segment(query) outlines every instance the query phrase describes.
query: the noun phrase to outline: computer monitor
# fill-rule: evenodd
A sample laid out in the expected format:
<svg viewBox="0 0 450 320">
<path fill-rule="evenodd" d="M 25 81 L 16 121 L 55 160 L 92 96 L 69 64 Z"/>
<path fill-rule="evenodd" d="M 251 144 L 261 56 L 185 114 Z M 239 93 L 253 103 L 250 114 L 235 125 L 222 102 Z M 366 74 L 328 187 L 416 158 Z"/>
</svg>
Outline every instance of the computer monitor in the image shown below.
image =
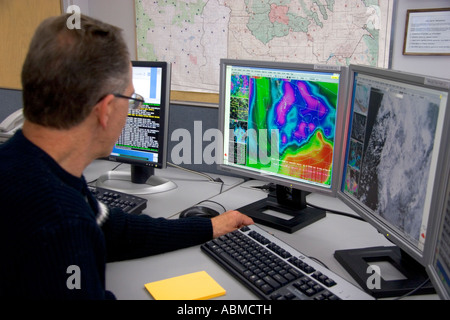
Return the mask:
<svg viewBox="0 0 450 320">
<path fill-rule="evenodd" d="M 363 66 L 349 65 L 349 83 L 346 148 L 342 156 L 342 170 L 341 187 L 337 194 L 339 198 L 392 242 L 394 246 L 335 251 L 335 257 L 357 281 L 364 289 L 376 297 L 402 296 L 428 280 L 425 270 L 430 253 L 429 228 L 437 215 L 441 169 L 445 163 L 445 150 L 449 143 L 449 81 L 400 72 Z M 415 293 L 426 293 L 433 292 L 432 286 L 428 283 Z M 381 273 L 381 278 L 372 275 L 378 269 Z"/>
<path fill-rule="evenodd" d="M 338 162 L 342 140 L 344 113 L 340 107 L 345 104 L 345 89 L 347 69 L 345 67 L 320 65 L 222 59 L 220 63 L 220 82 L 219 127 L 223 135 L 223 150 L 218 167 L 228 172 L 271 182 L 276 186 L 276 190 L 265 199 L 237 209 L 252 218 L 257 222 L 291 233 L 324 217 L 326 211 L 306 206 L 306 195 L 312 191 L 334 196 L 338 187 L 339 173 Z"/>
<path fill-rule="evenodd" d="M 131 172 L 111 171 L 101 176 L 97 181 L 97 185 L 122 192 L 131 192 L 135 194 L 147 194 L 167 191 L 176 188 L 176 184 L 171 181 L 158 176 L 154 175 L 154 169 L 166 168 L 170 87 L 170 79 L 171 71 L 169 63 L 157 61 L 132 61 L 132 79 L 135 92 L 141 95 L 145 100 L 144 107 L 139 110 L 130 110 L 125 126 L 108 159 L 112 161 L 130 164 Z"/>
<path fill-rule="evenodd" d="M 449 300 L 450 298 L 450 162 L 450 149 L 448 150 L 447 165 L 447 170 L 443 172 L 443 177 L 446 177 L 447 181 L 443 183 L 440 189 L 442 196 L 441 207 L 437 210 L 441 214 L 433 228 L 431 243 L 432 243 L 430 264 L 427 267 L 428 274 L 437 292 L 442 299 Z"/>
</svg>

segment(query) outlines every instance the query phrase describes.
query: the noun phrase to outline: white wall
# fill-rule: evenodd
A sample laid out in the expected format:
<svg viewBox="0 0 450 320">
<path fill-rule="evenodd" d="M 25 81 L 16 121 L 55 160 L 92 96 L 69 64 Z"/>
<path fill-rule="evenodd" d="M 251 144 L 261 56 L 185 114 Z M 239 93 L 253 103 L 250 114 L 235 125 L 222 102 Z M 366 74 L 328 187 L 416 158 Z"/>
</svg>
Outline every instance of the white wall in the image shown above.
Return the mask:
<svg viewBox="0 0 450 320">
<path fill-rule="evenodd" d="M 82 13 L 114 25 L 122 29 L 129 49 L 132 60 L 136 58 L 136 32 L 135 13 L 134 8 L 135 4 L 135 0 L 63 0 L 63 5 L 67 7 L 67 5 L 78 5 L 80 8 Z"/>
<path fill-rule="evenodd" d="M 408 9 L 437 8 L 450 7 L 450 0 L 397 0 L 397 9 L 394 15 L 391 64 L 392 69 L 409 72 L 450 79 L 450 56 L 407 56 L 403 55 L 403 46 L 405 31 L 406 13 Z M 136 58 L 136 32 L 134 6 L 134 0 L 65 0 L 65 2 L 79 5 L 83 12 L 99 19 L 121 27 L 124 31 L 132 58 Z"/>
<path fill-rule="evenodd" d="M 403 55 L 403 47 L 405 32 L 406 16 L 408 8 L 409 9 L 441 8 L 450 7 L 450 0 L 397 0 L 397 9 L 394 20 L 395 22 L 393 37 L 392 69 L 408 72 L 423 74 L 424 75 L 450 79 L 450 56 L 417 56 Z"/>
</svg>

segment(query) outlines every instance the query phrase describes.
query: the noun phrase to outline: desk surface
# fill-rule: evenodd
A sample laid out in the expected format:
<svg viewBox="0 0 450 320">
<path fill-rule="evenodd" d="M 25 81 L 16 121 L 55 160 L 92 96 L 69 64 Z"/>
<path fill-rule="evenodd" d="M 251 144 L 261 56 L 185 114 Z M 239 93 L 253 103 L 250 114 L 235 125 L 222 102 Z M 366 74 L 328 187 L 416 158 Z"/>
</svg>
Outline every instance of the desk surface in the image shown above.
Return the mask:
<svg viewBox="0 0 450 320">
<path fill-rule="evenodd" d="M 114 293 L 118 299 L 145 300 L 153 299 L 144 287 L 146 283 L 204 270 L 214 278 L 227 291 L 226 295 L 214 299 L 226 299 L 239 300 L 259 298 L 205 254 L 201 250 L 199 246 L 189 248 L 145 258 L 109 263 L 106 269 L 106 288 Z M 170 179 L 177 184 L 178 188 L 165 193 L 143 196 L 149 200 L 147 209 L 143 213 L 155 217 L 177 218 L 180 211 L 204 200 L 210 200 L 220 203 L 228 210 L 238 208 L 249 203 L 266 197 L 267 193 L 252 187 L 264 184 L 264 182 L 252 180 L 245 182 L 241 179 L 224 176 L 220 176 L 224 183 L 221 193 L 221 184 L 210 182 L 203 177 L 178 169 L 169 168 L 162 170 L 157 170 L 156 173 Z M 339 275 L 355 285 L 359 286 L 335 259 L 333 255 L 335 250 L 353 248 L 392 245 L 368 223 L 347 217 L 327 213 L 326 217 L 292 234 L 285 233 L 265 226 L 261 227 L 306 255 L 318 259 Z M 318 206 L 354 214 L 355 213 L 338 199 L 310 193 L 306 201 Z M 114 168 L 117 164 L 106 161 L 96 161 L 84 172 L 88 182 L 96 179 L 99 174 Z M 436 294 L 427 296 L 414 296 L 413 299 L 437 299 Z M 223 210 L 212 202 L 204 204 L 219 210 Z M 127 166 L 123 165 L 118 170 L 128 170 Z"/>
<path fill-rule="evenodd" d="M 150 195 L 137 195 L 148 200 L 147 208 L 142 212 L 153 217 L 159 217 L 170 218 L 177 217 L 180 212 L 185 209 L 198 203 L 211 198 L 243 182 L 244 179 L 226 176 L 220 176 L 224 184 L 217 182 L 211 182 L 206 177 L 182 170 L 176 168 L 168 167 L 164 169 L 155 169 L 155 175 L 163 177 L 170 180 L 176 184 L 177 188 L 169 191 Z M 119 163 L 103 160 L 96 160 L 85 170 L 84 175 L 88 183 L 95 181 L 100 175 L 117 167 Z M 130 165 L 123 164 L 113 171 L 126 172 L 130 172 Z M 221 207 L 211 202 L 205 202 L 204 205 L 212 208 L 220 212 L 224 211 Z M 218 175 L 211 174 L 211 178 L 218 178 Z"/>
</svg>

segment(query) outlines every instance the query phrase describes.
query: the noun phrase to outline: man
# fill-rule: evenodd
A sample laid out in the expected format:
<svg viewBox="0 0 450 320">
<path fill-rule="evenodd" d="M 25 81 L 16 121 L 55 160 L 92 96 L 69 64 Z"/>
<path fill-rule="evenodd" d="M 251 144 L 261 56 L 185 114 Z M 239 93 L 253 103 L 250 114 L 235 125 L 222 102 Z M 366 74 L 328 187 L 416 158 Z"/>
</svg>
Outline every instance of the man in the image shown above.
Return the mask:
<svg viewBox="0 0 450 320">
<path fill-rule="evenodd" d="M 2 261 L 0 268 L 0 296 L 12 298 L 17 297 L 46 299 L 57 298 L 105 299 L 114 298 L 114 294 L 105 290 L 105 262 L 142 257 L 198 244 L 254 222 L 237 211 L 227 212 L 213 219 L 198 218 L 173 220 L 152 218 L 146 215 L 129 215 L 115 208 L 96 222 L 102 212 L 96 200 L 89 192 L 83 174 L 84 169 L 95 159 L 109 155 L 122 130 L 128 113 L 129 98 L 134 92 L 131 76 L 131 66 L 128 51 L 119 29 L 86 16 L 81 17 L 81 29 L 67 29 L 67 15 L 46 19 L 38 28 L 32 40 L 22 71 L 22 79 L 25 122 L 22 129 L 0 148 L 0 162 L 1 240 Z M 73 267 L 80 271 L 80 286 L 73 288 L 68 282 Z"/>
</svg>

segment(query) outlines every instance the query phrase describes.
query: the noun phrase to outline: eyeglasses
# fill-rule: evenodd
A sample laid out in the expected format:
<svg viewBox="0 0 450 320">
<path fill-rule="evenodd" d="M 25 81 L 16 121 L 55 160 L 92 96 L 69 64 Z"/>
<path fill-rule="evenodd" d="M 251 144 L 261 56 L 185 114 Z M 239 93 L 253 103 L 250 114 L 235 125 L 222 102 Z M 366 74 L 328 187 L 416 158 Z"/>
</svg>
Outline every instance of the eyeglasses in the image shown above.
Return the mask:
<svg viewBox="0 0 450 320">
<path fill-rule="evenodd" d="M 119 94 L 114 94 L 115 97 L 120 98 L 128 99 L 129 101 L 129 109 L 133 109 L 134 110 L 142 108 L 143 104 L 145 102 L 144 98 L 141 95 L 134 93 L 133 92 L 132 96 L 126 96 Z"/>
</svg>

